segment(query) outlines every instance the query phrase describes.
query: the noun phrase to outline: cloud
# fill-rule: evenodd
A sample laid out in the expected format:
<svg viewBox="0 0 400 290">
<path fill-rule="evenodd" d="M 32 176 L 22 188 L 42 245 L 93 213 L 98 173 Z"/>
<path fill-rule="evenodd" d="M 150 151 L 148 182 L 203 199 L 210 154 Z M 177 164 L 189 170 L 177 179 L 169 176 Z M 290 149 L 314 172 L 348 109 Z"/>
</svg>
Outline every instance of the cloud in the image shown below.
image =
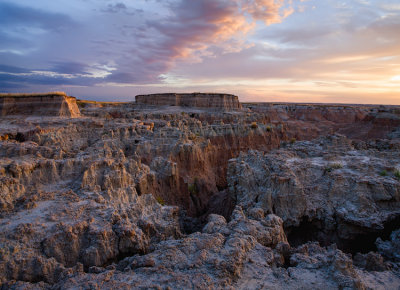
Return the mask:
<svg viewBox="0 0 400 290">
<path fill-rule="evenodd" d="M 57 73 L 62 74 L 76 75 L 77 74 L 84 74 L 87 72 L 88 68 L 87 64 L 80 62 L 63 62 L 57 61 L 59 62 L 53 62 L 53 66 L 50 70 Z"/>
<path fill-rule="evenodd" d="M 24 68 L 16 67 L 17 66 L 1 65 L 0 63 L 0 73 L 29 73 L 30 71 Z"/>
<path fill-rule="evenodd" d="M 40 50 L 49 39 L 63 34 L 76 29 L 77 25 L 70 16 L 60 13 L 50 12 L 30 7 L 23 6 L 3 1 L 0 1 L 0 54 L 1 58 L 0 62 L 3 64 L 17 64 L 39 62 L 43 59 L 34 59 L 31 54 Z"/>
<path fill-rule="evenodd" d="M 285 18 L 292 14 L 294 11 L 293 7 L 290 5 L 283 9 L 282 9 L 285 5 L 285 1 L 281 0 L 242 0 L 241 3 L 242 10 L 251 15 L 254 20 L 260 20 L 264 22 L 268 25 L 275 23 L 280 23 Z"/>
<path fill-rule="evenodd" d="M 50 86 L 63 86 L 67 85 L 72 86 L 80 86 L 84 84 L 86 86 L 92 86 L 97 84 L 99 82 L 97 80 L 86 76 L 75 77 L 62 74 L 58 74 L 54 72 L 48 71 L 32 71 L 28 73 L 0 73 L 0 87 L 19 89 L 21 87 L 28 87 L 33 85 Z"/>
<path fill-rule="evenodd" d="M 354 7 L 350 7 L 333 12 L 328 10 L 321 10 L 327 14 L 319 15 L 326 20 L 320 24 L 316 21 L 306 22 L 297 21 L 295 25 L 283 25 L 270 30 L 261 31 L 257 34 L 254 46 L 237 53 L 221 55 L 218 59 L 206 58 L 193 69 L 193 66 L 183 64 L 169 72 L 173 75 L 182 76 L 192 80 L 233 79 L 274 79 L 279 78 L 301 80 L 371 80 L 379 78 L 385 78 L 390 79 L 400 68 L 398 64 L 400 57 L 400 39 L 397 34 L 400 29 L 400 14 L 394 15 L 392 11 L 390 14 L 384 15 L 373 6 L 362 6 L 357 10 L 363 13 L 355 13 Z M 340 23 L 336 21 L 338 17 L 342 19 Z"/>
<path fill-rule="evenodd" d="M 0 87 L 15 88 L 19 88 L 20 85 L 28 86 L 33 84 L 38 85 L 71 85 L 78 86 L 82 85 L 89 86 L 98 84 L 102 82 L 106 76 L 110 74 L 113 69 L 103 65 L 99 65 L 89 66 L 83 63 L 71 62 L 56 62 L 48 69 L 39 68 L 35 69 L 28 69 L 16 66 L 0 65 Z"/>
<path fill-rule="evenodd" d="M 69 87 L 82 86 L 75 93 L 92 91 L 102 95 L 106 94 L 114 96 L 113 89 L 125 96 L 130 94 L 171 90 L 183 91 L 218 90 L 242 94 L 285 96 L 327 95 L 360 96 L 367 92 L 374 94 L 398 90 L 398 82 L 392 79 L 399 75 L 400 52 L 400 17 L 397 0 L 385 0 L 378 4 L 373 1 L 353 1 L 339 2 L 332 0 L 285 1 L 281 0 L 198 0 L 194 1 L 174 0 L 113 1 L 75 0 L 56 5 L 46 0 L 19 0 L 27 6 L 11 4 L 11 0 L 4 0 L 0 5 L 0 85 L 1 89 L 48 86 L 54 88 L 65 85 Z"/>
<path fill-rule="evenodd" d="M 200 0 L 193 1 L 177 0 L 170 1 L 150 1 L 143 5 L 138 2 L 128 7 L 123 1 L 109 3 L 104 8 L 104 3 L 84 2 L 90 9 L 79 22 L 83 26 L 78 28 L 72 17 L 62 13 L 50 12 L 35 8 L 22 6 L 6 2 L 0 4 L 0 35 L 6 34 L 2 48 L 0 44 L 0 53 L 27 55 L 23 58 L 16 56 L 17 62 L 11 60 L 4 63 L 21 65 L 27 60 L 32 71 L 46 71 L 54 73 L 45 76 L 23 76 L 27 83 L 31 77 L 33 82 L 53 82 L 52 77 L 61 83 L 63 76 L 68 84 L 73 80 L 77 83 L 85 84 L 90 74 L 88 68 L 92 68 L 106 59 L 113 64 L 113 70 L 106 70 L 97 77 L 97 82 L 150 84 L 163 82 L 162 75 L 181 62 L 200 63 L 203 59 L 227 53 L 238 52 L 253 45 L 245 38 L 256 28 L 256 20 L 269 24 L 279 22 L 288 15 L 288 7 L 283 0 Z M 60 41 L 64 43 L 55 50 L 52 46 Z M 22 49 L 30 46 L 33 52 Z M 131 12 L 135 11 L 134 17 Z"/>
<path fill-rule="evenodd" d="M 285 6 L 285 1 L 279 0 L 207 0 L 187 1 L 181 0 L 173 2 L 167 2 L 166 6 L 169 10 L 169 15 L 155 20 L 148 20 L 140 29 L 136 28 L 133 32 L 137 41 L 132 48 L 132 53 L 135 57 L 125 54 L 123 60 L 117 61 L 118 69 L 107 80 L 115 82 L 159 82 L 161 74 L 165 73 L 179 62 L 183 61 L 193 63 L 200 62 L 206 57 L 210 57 L 230 52 L 237 52 L 252 45 L 246 41 L 246 36 L 255 29 L 257 19 L 267 24 L 277 23 L 290 14 L 290 8 L 280 9 Z"/>
<path fill-rule="evenodd" d="M 23 32 L 33 28 L 38 28 L 49 31 L 61 31 L 74 25 L 74 23 L 70 17 L 64 14 L 48 12 L 34 8 L 21 6 L 13 3 L 5 2 L 0 2 L 0 29 L 7 32 L 11 31 L 15 33 L 19 31 Z"/>
<path fill-rule="evenodd" d="M 70 0 L 69 4 L 45 6 L 43 0 L 34 1 L 20 0 L 25 6 L 4 1 L 0 4 L 0 88 L 12 88 L 46 86 L 83 86 L 92 87 L 102 94 L 104 87 L 126 88 L 125 93 L 131 90 L 144 90 L 144 88 L 194 90 L 219 88 L 232 90 L 238 87 L 244 92 L 252 86 L 265 93 L 260 87 L 268 87 L 271 80 L 290 86 L 299 82 L 320 88 L 322 83 L 333 89 L 344 87 L 355 90 L 364 84 L 358 80 L 372 80 L 379 74 L 389 80 L 398 74 L 399 53 L 400 49 L 398 34 L 400 27 L 398 10 L 381 9 L 371 2 L 357 1 L 348 2 L 344 5 L 332 0 L 323 1 L 311 0 L 307 1 L 259 0 L 210 0 L 126 1 L 122 0 L 92 1 Z M 397 2 L 385 0 L 385 4 Z M 300 4 L 302 13 L 293 13 L 299 10 Z"/>
<path fill-rule="evenodd" d="M 105 8 L 101 9 L 102 12 L 107 13 L 113 13 L 113 14 L 122 12 L 128 15 L 135 15 L 135 13 L 143 13 L 143 10 L 141 9 L 129 9 L 125 4 L 121 2 L 119 2 L 112 4 L 108 4 Z"/>
<path fill-rule="evenodd" d="M 226 45 L 226 41 L 239 36 L 247 34 L 254 26 L 247 22 L 245 16 L 239 13 L 237 5 L 231 1 L 224 1 L 202 0 L 200 1 L 183 1 L 175 5 L 171 5 L 171 10 L 175 11 L 174 15 L 165 19 L 160 22 L 148 22 L 149 26 L 156 29 L 163 37 L 162 41 L 158 43 L 159 47 L 168 53 L 164 55 L 167 61 L 171 61 L 177 58 L 188 58 L 197 55 L 197 57 L 204 51 L 213 45 Z"/>
<path fill-rule="evenodd" d="M 281 9 L 286 2 L 282 0 L 237 0 L 233 1 L 223 0 L 201 0 L 197 1 L 181 1 L 169 5 L 174 14 L 166 18 L 159 22 L 149 22 L 149 26 L 155 28 L 165 37 L 165 41 L 160 43 L 161 46 L 171 52 L 169 56 L 173 59 L 178 58 L 187 58 L 200 54 L 213 46 L 217 46 L 227 51 L 232 51 L 231 46 L 238 43 L 243 44 L 240 40 L 244 40 L 248 33 L 252 31 L 255 27 L 255 20 L 261 20 L 267 24 L 277 23 L 289 15 L 291 8 L 285 9 L 281 14 Z"/>
<path fill-rule="evenodd" d="M 104 12 L 115 13 L 126 10 L 127 8 L 125 4 L 124 3 L 118 2 L 119 3 L 112 4 L 108 4 L 106 9 L 102 10 Z"/>
</svg>

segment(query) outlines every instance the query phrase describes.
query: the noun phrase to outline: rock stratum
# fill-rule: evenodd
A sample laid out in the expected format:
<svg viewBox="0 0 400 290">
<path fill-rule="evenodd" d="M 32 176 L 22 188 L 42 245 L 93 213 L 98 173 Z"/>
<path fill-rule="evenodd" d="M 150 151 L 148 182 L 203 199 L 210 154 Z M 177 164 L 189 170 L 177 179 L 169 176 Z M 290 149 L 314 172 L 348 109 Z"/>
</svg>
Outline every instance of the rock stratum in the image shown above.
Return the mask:
<svg viewBox="0 0 400 290">
<path fill-rule="evenodd" d="M 40 114 L 21 108 L 7 112 L 0 120 L 0 280 L 3 289 L 91 289 L 130 288 L 185 289 L 189 288 L 232 289 L 399 289 L 400 280 L 400 107 L 391 106 L 292 104 L 263 103 L 243 104 L 232 110 L 217 110 L 195 105 L 169 105 L 167 100 L 147 105 L 139 102 L 119 104 L 79 101 L 68 118 L 49 109 Z M 34 97 L 35 106 L 40 107 L 40 98 Z M 46 108 L 49 99 L 43 98 Z"/>
<path fill-rule="evenodd" d="M 80 115 L 79 110 L 76 103 L 76 99 L 59 92 L 53 92 L 55 93 L 37 94 L 0 94 L 0 107 L 1 117 L 20 115 L 50 116 L 69 117 L 79 117 Z"/>
<path fill-rule="evenodd" d="M 242 108 L 237 96 L 232 95 L 228 94 L 206 93 L 178 94 L 171 93 L 162 94 L 140 95 L 136 96 L 136 103 L 138 104 L 160 106 L 173 106 L 194 107 L 214 109 L 227 110 L 237 110 Z"/>
</svg>

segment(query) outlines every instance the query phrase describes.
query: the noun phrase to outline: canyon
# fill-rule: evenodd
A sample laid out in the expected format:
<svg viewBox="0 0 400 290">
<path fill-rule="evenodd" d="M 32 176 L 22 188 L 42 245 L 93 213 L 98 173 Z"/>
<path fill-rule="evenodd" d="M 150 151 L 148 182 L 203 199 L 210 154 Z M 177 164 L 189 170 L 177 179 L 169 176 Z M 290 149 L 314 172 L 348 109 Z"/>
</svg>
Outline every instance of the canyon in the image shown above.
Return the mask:
<svg viewBox="0 0 400 290">
<path fill-rule="evenodd" d="M 252 289 L 302 289 L 306 288 L 347 289 L 398 289 L 400 283 L 400 106 L 273 103 L 240 103 L 237 96 L 226 94 L 161 94 L 136 96 L 136 102 L 108 103 L 77 100 L 62 93 L 32 95 L 0 95 L 0 267 L 1 289 L 150 288 L 164 289 L 203 288 Z"/>
</svg>

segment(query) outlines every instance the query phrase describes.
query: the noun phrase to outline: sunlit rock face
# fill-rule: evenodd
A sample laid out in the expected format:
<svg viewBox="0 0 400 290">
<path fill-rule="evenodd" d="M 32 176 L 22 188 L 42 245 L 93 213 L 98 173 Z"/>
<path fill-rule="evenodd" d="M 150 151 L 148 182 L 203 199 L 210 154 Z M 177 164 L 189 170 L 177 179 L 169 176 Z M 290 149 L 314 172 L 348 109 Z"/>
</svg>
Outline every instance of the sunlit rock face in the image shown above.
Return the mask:
<svg viewBox="0 0 400 290">
<path fill-rule="evenodd" d="M 27 110 L 25 102 L 13 104 L 18 115 L 7 113 L 0 121 L 0 281 L 5 289 L 44 288 L 57 289 L 82 288 L 227 288 L 238 289 L 269 288 L 276 289 L 299 288 L 376 288 L 397 289 L 400 284 L 399 266 L 400 144 L 400 110 L 396 107 L 290 104 L 246 104 L 215 110 L 211 107 L 196 105 L 197 99 L 171 106 L 168 98 L 160 105 L 134 102 L 121 104 L 99 103 L 81 101 L 66 114 L 59 113 L 64 103 L 71 99 L 55 95 L 56 102 L 40 114 Z"/>
<path fill-rule="evenodd" d="M 47 116 L 72 117 L 79 117 L 80 113 L 74 97 L 70 97 L 62 93 L 47 93 L 45 94 L 0 94 L 0 113 L 2 117 L 15 115 L 32 116 Z"/>
<path fill-rule="evenodd" d="M 228 110 L 237 110 L 242 108 L 237 96 L 232 95 L 228 94 L 204 93 L 193 93 L 191 94 L 162 94 L 140 95 L 136 96 L 136 103 L 141 104 L 157 106 L 173 106 L 194 107 L 215 109 Z"/>
</svg>

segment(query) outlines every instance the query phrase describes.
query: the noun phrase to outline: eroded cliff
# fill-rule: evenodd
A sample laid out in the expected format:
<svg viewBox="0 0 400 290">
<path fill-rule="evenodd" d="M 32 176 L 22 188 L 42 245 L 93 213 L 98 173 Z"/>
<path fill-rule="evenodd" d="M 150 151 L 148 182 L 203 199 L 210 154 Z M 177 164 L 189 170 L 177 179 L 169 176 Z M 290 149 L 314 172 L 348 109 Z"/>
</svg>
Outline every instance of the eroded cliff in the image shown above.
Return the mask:
<svg viewBox="0 0 400 290">
<path fill-rule="evenodd" d="M 55 93 L 33 94 L 0 94 L 0 111 L 2 117 L 15 115 L 32 116 L 48 116 L 71 117 L 79 117 L 80 115 L 79 109 L 76 103 L 76 98 L 67 96 L 65 93 L 59 92 L 53 92 Z"/>
<path fill-rule="evenodd" d="M 173 106 L 194 107 L 214 109 L 227 110 L 237 110 L 242 108 L 237 96 L 232 95 L 228 94 L 208 93 L 203 93 L 181 94 L 172 93 L 168 94 L 161 94 L 139 95 L 135 97 L 137 104 L 157 106 Z"/>
<path fill-rule="evenodd" d="M 5 288 L 72 288 L 76 287 L 137 288 L 165 287 L 180 288 L 345 288 L 395 288 L 400 285 L 398 236 L 400 175 L 399 144 L 400 140 L 399 111 L 396 107 L 284 104 L 245 104 L 243 110 L 225 111 L 210 111 L 206 108 L 178 106 L 148 107 L 141 104 L 93 104 L 80 102 L 81 117 L 73 118 L 40 118 L 30 115 L 0 119 L 0 205 L 1 209 L 0 230 L 0 280 Z"/>
</svg>

